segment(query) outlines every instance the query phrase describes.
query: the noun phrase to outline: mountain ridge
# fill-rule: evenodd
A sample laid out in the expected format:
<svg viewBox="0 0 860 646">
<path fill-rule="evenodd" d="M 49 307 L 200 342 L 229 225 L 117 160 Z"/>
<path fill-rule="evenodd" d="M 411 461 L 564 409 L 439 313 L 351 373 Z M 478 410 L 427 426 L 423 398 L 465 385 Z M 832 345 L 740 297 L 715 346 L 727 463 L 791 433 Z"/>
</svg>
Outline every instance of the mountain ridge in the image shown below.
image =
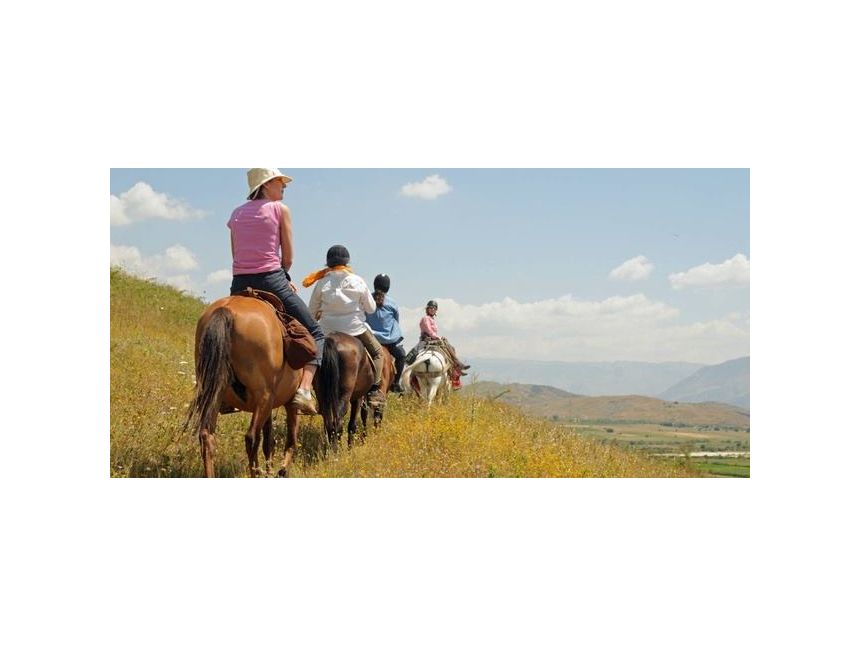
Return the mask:
<svg viewBox="0 0 860 646">
<path fill-rule="evenodd" d="M 750 357 L 746 356 L 710 366 L 705 366 L 657 396 L 658 398 L 682 402 L 698 402 L 715 401 L 750 409 Z"/>
<path fill-rule="evenodd" d="M 648 396 L 656 396 L 694 374 L 706 365 L 701 363 L 616 361 L 608 362 L 569 362 L 484 358 L 475 358 L 469 361 L 472 365 L 471 373 L 483 381 L 493 381 L 501 383 L 519 383 L 550 386 L 572 393 L 588 396 L 634 394 Z"/>
<path fill-rule="evenodd" d="M 567 392 L 550 386 L 513 383 L 504 384 L 482 381 L 464 387 L 463 392 L 511 404 L 530 414 L 559 420 L 586 421 L 649 422 L 654 424 L 750 428 L 750 416 L 748 411 L 736 406 L 717 402 L 690 402 L 668 401 L 646 396 L 632 395 L 585 396 Z"/>
</svg>

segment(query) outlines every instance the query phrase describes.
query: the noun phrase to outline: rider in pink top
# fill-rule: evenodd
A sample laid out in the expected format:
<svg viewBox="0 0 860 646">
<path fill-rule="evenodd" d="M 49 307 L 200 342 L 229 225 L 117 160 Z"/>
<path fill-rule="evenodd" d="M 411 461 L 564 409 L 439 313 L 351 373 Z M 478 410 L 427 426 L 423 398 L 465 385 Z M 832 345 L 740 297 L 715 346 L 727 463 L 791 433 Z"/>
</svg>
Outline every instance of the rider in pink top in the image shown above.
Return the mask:
<svg viewBox="0 0 860 646">
<path fill-rule="evenodd" d="M 321 361 L 325 339 L 323 331 L 297 293 L 289 274 L 293 261 L 294 252 L 291 211 L 282 203 L 285 187 L 293 180 L 275 168 L 253 168 L 247 172 L 249 192 L 246 202 L 233 211 L 228 222 L 233 260 L 233 278 L 230 291 L 232 295 L 244 292 L 248 287 L 273 293 L 280 298 L 287 313 L 307 329 L 314 337 L 317 348 L 316 356 L 303 369 L 300 385 L 291 404 L 301 412 L 317 414 L 311 391 L 313 377 Z"/>
<path fill-rule="evenodd" d="M 438 332 L 438 327 L 435 320 L 431 315 L 427 314 L 420 321 L 419 325 L 420 333 L 420 337 L 422 340 L 427 338 L 434 339 L 440 339 Z"/>
<path fill-rule="evenodd" d="M 278 270 L 282 265 L 282 260 L 278 252 L 281 246 L 282 203 L 276 200 L 268 201 L 262 199 L 248 201 L 234 210 L 227 225 L 233 235 L 233 275 L 256 274 Z"/>
<path fill-rule="evenodd" d="M 454 389 L 460 388 L 460 377 L 468 373 L 464 372 L 471 367 L 463 363 L 457 356 L 454 347 L 443 337 L 439 336 L 437 324 L 435 320 L 436 313 L 438 309 L 438 305 L 435 300 L 431 300 L 427 304 L 425 311 L 426 315 L 422 317 L 419 324 L 420 334 L 419 344 L 412 350 L 407 358 L 407 363 L 411 363 L 416 357 L 418 352 L 424 345 L 426 341 L 435 340 L 440 341 L 448 351 L 454 363 L 452 370 L 451 376 Z"/>
</svg>

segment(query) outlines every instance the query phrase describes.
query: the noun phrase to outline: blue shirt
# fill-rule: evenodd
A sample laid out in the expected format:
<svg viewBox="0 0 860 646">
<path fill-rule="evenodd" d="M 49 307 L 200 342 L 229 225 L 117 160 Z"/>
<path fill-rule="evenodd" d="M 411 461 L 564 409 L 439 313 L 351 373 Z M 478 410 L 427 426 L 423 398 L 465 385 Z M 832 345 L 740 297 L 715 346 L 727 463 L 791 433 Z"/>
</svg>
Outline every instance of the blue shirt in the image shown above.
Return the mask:
<svg viewBox="0 0 860 646">
<path fill-rule="evenodd" d="M 398 344 L 403 338 L 399 323 L 399 311 L 395 302 L 390 297 L 386 296 L 382 306 L 377 308 L 375 312 L 370 314 L 366 315 L 366 323 L 382 345 Z"/>
</svg>

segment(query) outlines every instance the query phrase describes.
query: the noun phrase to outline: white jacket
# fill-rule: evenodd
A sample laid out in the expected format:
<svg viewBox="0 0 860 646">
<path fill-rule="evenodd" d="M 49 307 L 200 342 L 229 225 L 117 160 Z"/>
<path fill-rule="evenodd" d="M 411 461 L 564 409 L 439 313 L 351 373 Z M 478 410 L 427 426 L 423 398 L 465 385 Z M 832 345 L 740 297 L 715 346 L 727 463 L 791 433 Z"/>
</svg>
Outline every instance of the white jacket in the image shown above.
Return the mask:
<svg viewBox="0 0 860 646">
<path fill-rule="evenodd" d="M 341 270 L 330 272 L 316 283 L 310 299 L 309 306 L 311 313 L 318 321 L 324 333 L 340 332 L 356 336 L 369 329 L 365 322 L 365 313 L 369 314 L 375 312 L 376 306 L 369 289 L 364 280 L 358 275 Z"/>
</svg>

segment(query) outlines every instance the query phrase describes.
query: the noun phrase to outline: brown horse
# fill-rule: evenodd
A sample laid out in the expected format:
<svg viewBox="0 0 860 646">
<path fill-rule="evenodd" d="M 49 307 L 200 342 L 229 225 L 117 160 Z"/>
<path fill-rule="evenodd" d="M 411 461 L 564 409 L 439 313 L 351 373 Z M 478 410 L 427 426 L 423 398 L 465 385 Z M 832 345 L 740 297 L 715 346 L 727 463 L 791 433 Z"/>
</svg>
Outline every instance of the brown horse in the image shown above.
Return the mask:
<svg viewBox="0 0 860 646">
<path fill-rule="evenodd" d="M 354 435 L 357 429 L 356 416 L 373 382 L 373 369 L 371 360 L 361 340 L 348 334 L 332 333 L 326 337 L 321 367 L 315 375 L 314 386 L 329 446 L 336 450 L 342 433 L 342 420 L 346 412 L 347 403 L 350 403 L 350 416 L 348 424 L 348 446 L 352 447 Z M 380 387 L 383 393 L 387 393 L 394 375 L 394 364 L 390 352 L 383 346 L 383 377 Z M 374 421 L 377 428 L 382 419 L 382 410 L 374 407 Z M 363 428 L 360 439 L 366 438 L 366 411 L 362 411 Z"/>
<path fill-rule="evenodd" d="M 253 413 L 245 439 L 250 475 L 254 478 L 259 472 L 257 457 L 262 431 L 263 449 L 268 474 L 271 470 L 271 460 L 274 447 L 272 435 L 272 411 L 284 405 L 287 412 L 287 440 L 284 460 L 278 475 L 287 475 L 297 443 L 298 411 L 289 404 L 300 383 L 301 369 L 293 369 L 285 361 L 280 323 L 272 307 L 263 301 L 242 296 L 231 296 L 215 301 L 204 312 L 198 321 L 195 338 L 195 362 L 197 383 L 185 426 L 193 428 L 198 434 L 206 477 L 214 477 L 215 430 L 219 412 L 236 409 Z"/>
</svg>

